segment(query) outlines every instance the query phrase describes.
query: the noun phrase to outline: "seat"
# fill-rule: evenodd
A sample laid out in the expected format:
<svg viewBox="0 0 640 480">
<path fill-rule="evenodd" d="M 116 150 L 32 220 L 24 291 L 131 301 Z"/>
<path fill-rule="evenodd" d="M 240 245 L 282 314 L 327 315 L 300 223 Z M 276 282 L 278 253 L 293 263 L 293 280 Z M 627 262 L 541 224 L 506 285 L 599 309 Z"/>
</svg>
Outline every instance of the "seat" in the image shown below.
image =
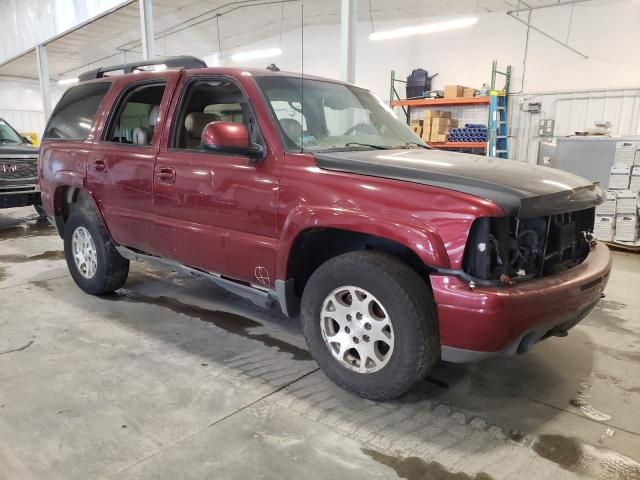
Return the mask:
<svg viewBox="0 0 640 480">
<path fill-rule="evenodd" d="M 279 121 L 287 137 L 296 145 L 300 145 L 302 133 L 303 128 L 300 122 L 294 119 L 288 118 L 283 118 L 279 120 Z"/>
<path fill-rule="evenodd" d="M 202 148 L 201 141 L 202 132 L 207 124 L 215 121 L 219 121 L 220 117 L 216 114 L 199 112 L 191 112 L 185 118 L 185 148 L 190 149 L 198 149 Z"/>
<path fill-rule="evenodd" d="M 150 142 L 148 139 L 148 133 L 147 129 L 139 127 L 135 127 L 132 132 L 132 143 L 135 145 L 147 146 Z"/>
<path fill-rule="evenodd" d="M 147 129 L 148 142 L 149 146 L 152 142 L 154 133 L 158 120 L 159 116 L 159 111 L 160 105 L 155 105 L 149 110 L 148 121 L 148 131 Z"/>
</svg>

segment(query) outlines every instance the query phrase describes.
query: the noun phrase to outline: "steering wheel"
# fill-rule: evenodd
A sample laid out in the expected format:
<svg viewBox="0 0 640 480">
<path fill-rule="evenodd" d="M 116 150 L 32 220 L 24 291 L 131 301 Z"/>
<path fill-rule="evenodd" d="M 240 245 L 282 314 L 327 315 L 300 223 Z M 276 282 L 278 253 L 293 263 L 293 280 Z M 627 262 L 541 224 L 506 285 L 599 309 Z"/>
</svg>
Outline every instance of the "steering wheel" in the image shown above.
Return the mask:
<svg viewBox="0 0 640 480">
<path fill-rule="evenodd" d="M 380 133 L 377 130 L 373 125 L 363 122 L 361 122 L 351 127 L 344 132 L 342 136 L 348 136 L 358 132 L 365 134 L 369 134 L 376 135 Z"/>
</svg>

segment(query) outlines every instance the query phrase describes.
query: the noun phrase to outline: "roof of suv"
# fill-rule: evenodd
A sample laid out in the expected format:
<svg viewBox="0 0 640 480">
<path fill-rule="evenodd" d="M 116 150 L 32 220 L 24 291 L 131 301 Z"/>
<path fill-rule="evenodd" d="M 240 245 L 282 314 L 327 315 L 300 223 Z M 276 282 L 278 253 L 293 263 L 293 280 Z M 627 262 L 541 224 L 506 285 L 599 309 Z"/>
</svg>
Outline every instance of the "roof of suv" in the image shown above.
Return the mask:
<svg viewBox="0 0 640 480">
<path fill-rule="evenodd" d="M 81 83 L 98 80 L 128 77 L 132 79 L 139 78 L 138 74 L 144 73 L 147 78 L 155 74 L 159 75 L 169 69 L 183 69 L 198 74 L 248 74 L 255 77 L 262 76 L 282 76 L 315 80 L 348 85 L 348 83 L 338 80 L 316 76 L 304 75 L 295 72 L 273 71 L 268 69 L 233 67 L 207 67 L 204 61 L 195 57 L 183 56 L 156 60 L 102 67 L 83 73 L 79 77 Z M 151 67 L 155 65 L 163 65 L 163 70 L 144 69 L 144 67 Z M 108 75 L 108 73 L 121 71 L 125 73 Z"/>
</svg>

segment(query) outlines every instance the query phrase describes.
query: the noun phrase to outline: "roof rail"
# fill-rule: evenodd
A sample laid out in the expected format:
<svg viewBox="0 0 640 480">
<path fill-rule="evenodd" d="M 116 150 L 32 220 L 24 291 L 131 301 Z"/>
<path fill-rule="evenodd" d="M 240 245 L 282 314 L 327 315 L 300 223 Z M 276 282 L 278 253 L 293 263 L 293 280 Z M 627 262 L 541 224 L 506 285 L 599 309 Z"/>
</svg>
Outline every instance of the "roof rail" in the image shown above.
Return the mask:
<svg viewBox="0 0 640 480">
<path fill-rule="evenodd" d="M 122 70 L 124 74 L 133 73 L 134 71 L 143 70 L 142 67 L 162 65 L 166 68 L 183 68 L 187 69 L 194 68 L 206 68 L 207 66 L 205 62 L 197 57 L 189 56 L 166 57 L 168 58 L 116 65 L 94 69 L 79 75 L 79 81 L 86 81 L 104 77 L 109 72 L 113 72 Z"/>
</svg>

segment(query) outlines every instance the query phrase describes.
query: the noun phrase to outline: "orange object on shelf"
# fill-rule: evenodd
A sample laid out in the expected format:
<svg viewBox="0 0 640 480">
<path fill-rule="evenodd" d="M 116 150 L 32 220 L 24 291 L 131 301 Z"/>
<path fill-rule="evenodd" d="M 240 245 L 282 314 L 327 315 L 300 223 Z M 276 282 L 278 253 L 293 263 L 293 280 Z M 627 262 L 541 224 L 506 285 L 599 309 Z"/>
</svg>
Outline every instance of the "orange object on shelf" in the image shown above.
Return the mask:
<svg viewBox="0 0 640 480">
<path fill-rule="evenodd" d="M 389 103 L 391 107 L 401 106 L 416 107 L 425 107 L 449 105 L 453 106 L 458 105 L 489 104 L 490 100 L 490 96 L 482 96 L 480 97 L 468 97 L 452 98 L 422 99 L 400 100 L 394 100 Z"/>
</svg>

